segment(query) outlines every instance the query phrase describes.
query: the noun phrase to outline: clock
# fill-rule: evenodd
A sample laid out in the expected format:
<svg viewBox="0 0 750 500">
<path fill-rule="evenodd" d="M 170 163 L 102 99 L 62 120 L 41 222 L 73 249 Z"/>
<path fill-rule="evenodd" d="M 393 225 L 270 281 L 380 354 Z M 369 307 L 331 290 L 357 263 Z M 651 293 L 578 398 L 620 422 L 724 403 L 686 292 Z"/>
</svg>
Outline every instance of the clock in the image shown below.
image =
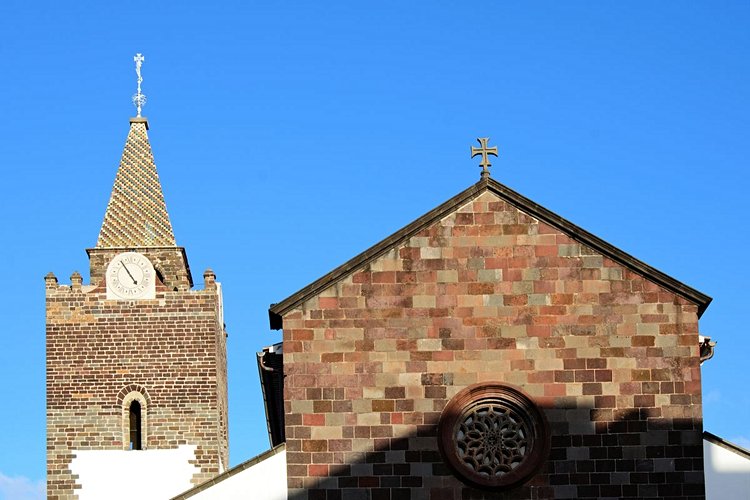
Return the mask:
<svg viewBox="0 0 750 500">
<path fill-rule="evenodd" d="M 106 271 L 106 281 L 107 299 L 122 300 L 151 299 L 155 298 L 155 273 L 152 263 L 143 255 L 136 252 L 124 252 L 115 256 L 109 264 Z"/>
</svg>

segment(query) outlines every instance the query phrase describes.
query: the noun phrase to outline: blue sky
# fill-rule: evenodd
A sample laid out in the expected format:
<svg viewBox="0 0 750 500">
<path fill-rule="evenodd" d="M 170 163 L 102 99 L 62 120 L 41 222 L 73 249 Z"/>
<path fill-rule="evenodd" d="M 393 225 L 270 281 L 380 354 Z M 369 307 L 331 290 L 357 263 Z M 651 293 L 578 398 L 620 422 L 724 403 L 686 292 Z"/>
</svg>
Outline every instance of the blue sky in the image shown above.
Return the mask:
<svg viewBox="0 0 750 500">
<path fill-rule="evenodd" d="M 494 178 L 655 267 L 715 298 L 701 320 L 701 331 L 719 341 L 716 356 L 703 367 L 706 429 L 727 439 L 750 445 L 747 357 L 750 345 L 744 314 L 750 278 L 748 212 L 750 6 L 749 2 L 473 2 L 222 2 L 210 8 L 206 2 L 34 2 L 6 0 L 0 6 L 1 97 L 0 148 L 3 285 L 3 348 L 0 355 L 6 410 L 0 413 L 4 451 L 0 455 L 0 498 L 36 498 L 45 474 L 44 275 L 52 270 L 64 284 L 75 269 L 88 274 L 87 247 L 94 247 L 134 107 L 129 100 L 136 87 L 133 54 L 144 53 L 143 82 L 151 141 L 178 243 L 186 248 L 195 277 L 211 266 L 223 284 L 229 337 L 230 461 L 234 465 L 268 448 L 254 352 L 281 338 L 268 327 L 267 308 L 477 181 L 480 168 L 468 155 L 476 137 L 489 135 L 501 154 L 493 163 Z"/>
</svg>

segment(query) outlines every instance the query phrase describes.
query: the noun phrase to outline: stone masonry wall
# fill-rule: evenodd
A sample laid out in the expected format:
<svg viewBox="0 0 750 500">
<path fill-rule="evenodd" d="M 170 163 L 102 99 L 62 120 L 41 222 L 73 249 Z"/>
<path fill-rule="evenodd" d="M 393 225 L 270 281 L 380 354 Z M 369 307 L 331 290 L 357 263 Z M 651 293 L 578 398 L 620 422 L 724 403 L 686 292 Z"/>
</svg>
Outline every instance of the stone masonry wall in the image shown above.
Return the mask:
<svg viewBox="0 0 750 500">
<path fill-rule="evenodd" d="M 145 411 L 145 449 L 172 449 L 184 444 L 197 445 L 195 464 L 201 469 L 192 479 L 197 484 L 219 473 L 220 462 L 227 467 L 226 370 L 225 335 L 217 314 L 218 296 L 213 274 L 206 273 L 206 289 L 199 291 L 171 291 L 159 286 L 155 300 L 121 301 L 106 300 L 105 286 L 82 286 L 80 276 L 74 274 L 72 286 L 60 286 L 51 274 L 46 279 L 47 353 L 47 419 L 48 499 L 75 499 L 76 478 L 71 475 L 69 465 L 75 450 L 122 450 L 128 447 L 123 405 L 117 399 L 137 385 L 146 389 L 149 403 Z"/>
<path fill-rule="evenodd" d="M 461 208 L 283 317 L 286 431 L 290 498 L 340 499 L 388 499 L 674 497 L 703 499 L 702 430 L 697 307 L 507 204 L 488 191 Z M 460 389 L 485 380 L 505 382 L 524 389 L 546 413 L 552 435 L 549 459 L 528 484 L 502 494 L 471 489 L 454 477 L 443 462 L 437 447 L 436 424 L 445 405 Z"/>
</svg>

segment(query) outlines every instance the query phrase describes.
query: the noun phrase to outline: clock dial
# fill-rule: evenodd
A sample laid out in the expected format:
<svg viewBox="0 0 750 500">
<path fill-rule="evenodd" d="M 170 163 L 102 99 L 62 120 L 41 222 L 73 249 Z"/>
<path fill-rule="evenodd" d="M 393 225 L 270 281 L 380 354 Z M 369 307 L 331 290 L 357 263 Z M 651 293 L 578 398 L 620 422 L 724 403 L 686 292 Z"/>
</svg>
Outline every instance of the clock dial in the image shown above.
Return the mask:
<svg viewBox="0 0 750 500">
<path fill-rule="evenodd" d="M 107 297 L 119 300 L 149 298 L 155 298 L 155 275 L 153 267 L 149 260 L 143 255 L 136 252 L 124 252 L 114 257 L 108 266 L 106 275 L 107 287 Z"/>
</svg>

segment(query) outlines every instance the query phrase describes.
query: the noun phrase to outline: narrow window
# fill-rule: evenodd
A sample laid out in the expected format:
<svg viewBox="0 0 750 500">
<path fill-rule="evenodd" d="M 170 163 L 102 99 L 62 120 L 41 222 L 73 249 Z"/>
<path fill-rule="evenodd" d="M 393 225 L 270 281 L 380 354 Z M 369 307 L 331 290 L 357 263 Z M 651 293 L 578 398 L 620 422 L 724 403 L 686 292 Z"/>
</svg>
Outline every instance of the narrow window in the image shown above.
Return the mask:
<svg viewBox="0 0 750 500">
<path fill-rule="evenodd" d="M 129 427 L 130 449 L 135 450 L 142 450 L 141 441 L 142 434 L 141 425 L 141 404 L 135 400 L 131 402 L 129 409 Z"/>
</svg>

